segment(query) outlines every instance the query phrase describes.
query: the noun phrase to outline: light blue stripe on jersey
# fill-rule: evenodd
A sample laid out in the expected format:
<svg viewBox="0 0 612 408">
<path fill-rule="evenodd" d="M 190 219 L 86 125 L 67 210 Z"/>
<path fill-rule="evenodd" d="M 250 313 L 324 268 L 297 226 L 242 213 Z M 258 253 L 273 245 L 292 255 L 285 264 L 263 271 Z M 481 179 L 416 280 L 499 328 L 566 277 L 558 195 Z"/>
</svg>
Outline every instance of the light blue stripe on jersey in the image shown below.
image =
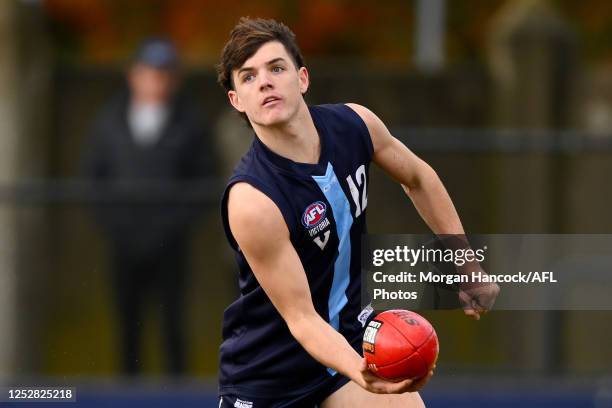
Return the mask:
<svg viewBox="0 0 612 408">
<path fill-rule="evenodd" d="M 339 330 L 339 315 L 341 310 L 348 302 L 346 294 L 350 279 L 350 272 L 351 252 L 350 231 L 353 221 L 349 202 L 343 191 L 331 164 L 329 162 L 324 176 L 312 176 L 327 199 L 331 206 L 335 221 L 339 241 L 338 248 L 338 254 L 334 266 L 334 272 L 328 305 L 329 323 L 334 329 Z M 336 372 L 328 367 L 329 373 L 335 376 Z"/>
</svg>

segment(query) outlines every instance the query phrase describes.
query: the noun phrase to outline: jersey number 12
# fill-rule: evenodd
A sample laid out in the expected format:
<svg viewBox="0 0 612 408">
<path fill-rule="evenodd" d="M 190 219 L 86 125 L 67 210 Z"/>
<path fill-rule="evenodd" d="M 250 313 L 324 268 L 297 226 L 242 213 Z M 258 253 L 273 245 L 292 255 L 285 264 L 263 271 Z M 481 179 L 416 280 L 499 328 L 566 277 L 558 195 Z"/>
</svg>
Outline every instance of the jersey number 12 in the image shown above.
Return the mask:
<svg viewBox="0 0 612 408">
<path fill-rule="evenodd" d="M 365 169 L 365 165 L 362 164 L 357 170 L 355 174 L 355 178 L 357 182 L 356 186 L 355 182 L 350 174 L 346 179 L 349 187 L 350 192 L 355 204 L 355 219 L 366 209 L 367 205 L 367 182 Z M 360 192 L 358 186 L 362 187 L 361 196 L 360 200 Z"/>
</svg>

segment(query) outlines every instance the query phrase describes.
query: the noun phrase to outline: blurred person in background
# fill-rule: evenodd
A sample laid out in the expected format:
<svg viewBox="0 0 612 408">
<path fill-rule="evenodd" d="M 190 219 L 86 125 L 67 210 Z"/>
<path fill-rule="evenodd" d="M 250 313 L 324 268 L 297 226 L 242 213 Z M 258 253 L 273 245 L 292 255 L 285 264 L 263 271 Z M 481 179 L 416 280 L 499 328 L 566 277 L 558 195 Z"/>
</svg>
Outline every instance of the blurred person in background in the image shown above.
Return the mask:
<svg viewBox="0 0 612 408">
<path fill-rule="evenodd" d="M 91 181 L 98 194 L 109 195 L 110 201 L 95 206 L 95 214 L 108 239 L 113 259 L 113 271 L 112 280 L 117 309 L 119 315 L 123 373 L 133 375 L 142 370 L 141 346 L 144 312 L 148 295 L 155 291 L 158 298 L 154 303 L 161 314 L 165 363 L 167 372 L 174 375 L 183 373 L 185 368 L 184 315 L 184 292 L 187 269 L 186 265 L 191 226 L 197 213 L 196 206 L 177 202 L 176 195 L 181 193 L 179 183 L 193 182 L 212 173 L 214 167 L 209 135 L 198 113 L 188 99 L 178 93 L 179 77 L 179 63 L 176 49 L 167 39 L 153 38 L 142 43 L 126 75 L 128 88 L 111 100 L 98 114 L 85 145 L 82 161 L 84 175 Z"/>
</svg>

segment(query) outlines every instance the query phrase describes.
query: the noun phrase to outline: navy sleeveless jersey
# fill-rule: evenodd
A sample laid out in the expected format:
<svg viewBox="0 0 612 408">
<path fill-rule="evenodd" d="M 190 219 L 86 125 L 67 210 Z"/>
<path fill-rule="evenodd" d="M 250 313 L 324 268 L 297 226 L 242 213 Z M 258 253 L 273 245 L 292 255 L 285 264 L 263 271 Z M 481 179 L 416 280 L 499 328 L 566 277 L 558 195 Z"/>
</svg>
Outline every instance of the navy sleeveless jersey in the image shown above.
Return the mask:
<svg viewBox="0 0 612 408">
<path fill-rule="evenodd" d="M 319 162 L 315 164 L 296 163 L 271 151 L 256 136 L 250 149 L 242 158 L 229 181 L 222 202 L 222 215 L 225 230 L 239 265 L 240 297 L 225 310 L 223 326 L 223 342 L 220 348 L 219 392 L 249 396 L 286 396 L 305 393 L 336 373 L 320 364 L 306 352 L 290 333 L 286 324 L 257 281 L 230 231 L 227 213 L 227 196 L 232 184 L 245 181 L 270 197 L 280 210 L 289 229 L 291 241 L 304 267 L 316 311 L 348 340 L 357 351 L 361 349 L 362 324 L 358 319 L 361 309 L 360 236 L 366 232 L 365 211 L 367 204 L 368 171 L 373 151 L 370 135 L 363 120 L 349 107 L 340 104 L 312 106 L 309 110 L 320 138 L 321 149 Z M 261 224 L 261 239 L 266 239 L 266 226 Z"/>
</svg>

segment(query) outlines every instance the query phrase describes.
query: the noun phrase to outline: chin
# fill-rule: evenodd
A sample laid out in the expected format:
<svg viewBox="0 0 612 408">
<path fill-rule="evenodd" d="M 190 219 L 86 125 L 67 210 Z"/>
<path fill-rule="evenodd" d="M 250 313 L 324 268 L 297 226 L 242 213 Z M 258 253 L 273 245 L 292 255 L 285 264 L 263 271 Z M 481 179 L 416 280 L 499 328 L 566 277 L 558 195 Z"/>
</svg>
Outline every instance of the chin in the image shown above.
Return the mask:
<svg viewBox="0 0 612 408">
<path fill-rule="evenodd" d="M 257 118 L 260 119 L 255 122 L 261 126 L 266 126 L 268 127 L 281 125 L 287 123 L 289 120 L 289 116 L 284 112 L 275 113 L 267 115 L 263 117 Z"/>
</svg>

